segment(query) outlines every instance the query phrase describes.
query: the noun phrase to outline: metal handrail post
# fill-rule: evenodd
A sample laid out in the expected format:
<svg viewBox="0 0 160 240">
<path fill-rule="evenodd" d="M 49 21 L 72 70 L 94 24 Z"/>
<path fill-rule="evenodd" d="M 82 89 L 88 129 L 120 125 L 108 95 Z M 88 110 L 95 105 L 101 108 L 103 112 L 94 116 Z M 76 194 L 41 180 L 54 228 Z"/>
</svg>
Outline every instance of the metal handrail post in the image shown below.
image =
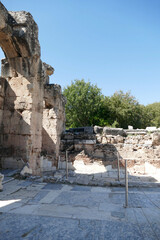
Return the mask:
<svg viewBox="0 0 160 240">
<path fill-rule="evenodd" d="M 66 179 L 68 179 L 68 151 L 66 151 Z"/>
<path fill-rule="evenodd" d="M 128 205 L 128 178 L 127 165 L 127 161 L 125 158 L 125 206 L 127 209 Z"/>
<path fill-rule="evenodd" d="M 119 159 L 119 154 L 117 150 L 117 160 L 118 174 L 118 181 L 120 181 L 120 172 Z"/>
</svg>

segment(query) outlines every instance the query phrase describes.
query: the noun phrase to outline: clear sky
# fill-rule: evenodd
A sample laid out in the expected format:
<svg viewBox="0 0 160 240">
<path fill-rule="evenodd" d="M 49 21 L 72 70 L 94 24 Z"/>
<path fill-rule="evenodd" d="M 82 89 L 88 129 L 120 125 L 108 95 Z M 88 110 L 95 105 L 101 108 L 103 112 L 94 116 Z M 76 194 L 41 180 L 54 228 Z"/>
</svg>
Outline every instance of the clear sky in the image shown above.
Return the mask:
<svg viewBox="0 0 160 240">
<path fill-rule="evenodd" d="M 55 68 L 55 74 L 51 76 L 50 82 L 59 84 L 63 87 L 69 85 L 73 79 L 82 79 L 89 80 L 103 90 L 102 93 L 107 96 L 111 96 L 115 91 L 122 90 L 125 92 L 130 90 L 140 103 L 145 105 L 153 102 L 160 101 L 160 0 L 44 0 L 2 0 L 2 2 L 8 10 L 15 11 L 22 10 L 29 11 L 33 16 L 39 27 L 39 38 L 41 49 L 42 60 Z M 0 52 L 0 58 L 2 58 L 2 52 Z"/>
</svg>

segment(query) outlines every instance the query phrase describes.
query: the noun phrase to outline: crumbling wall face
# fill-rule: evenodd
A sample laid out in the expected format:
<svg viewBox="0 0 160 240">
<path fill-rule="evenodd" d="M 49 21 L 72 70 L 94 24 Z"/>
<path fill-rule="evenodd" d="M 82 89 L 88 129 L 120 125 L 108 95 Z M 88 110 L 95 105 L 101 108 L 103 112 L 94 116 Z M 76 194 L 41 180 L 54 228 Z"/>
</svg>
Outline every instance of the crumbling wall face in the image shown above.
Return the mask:
<svg viewBox="0 0 160 240">
<path fill-rule="evenodd" d="M 47 157 L 49 161 L 52 161 L 52 166 L 56 166 L 57 168 L 59 155 L 60 141 L 61 135 L 64 130 L 65 116 L 64 106 L 65 104 L 65 100 L 61 92 L 61 88 L 59 85 L 53 84 L 46 84 L 44 88 L 44 103 L 43 118 L 43 122 L 42 143 L 42 153 L 44 154 L 45 158 Z M 48 167 L 51 163 L 47 163 L 49 164 Z"/>
</svg>

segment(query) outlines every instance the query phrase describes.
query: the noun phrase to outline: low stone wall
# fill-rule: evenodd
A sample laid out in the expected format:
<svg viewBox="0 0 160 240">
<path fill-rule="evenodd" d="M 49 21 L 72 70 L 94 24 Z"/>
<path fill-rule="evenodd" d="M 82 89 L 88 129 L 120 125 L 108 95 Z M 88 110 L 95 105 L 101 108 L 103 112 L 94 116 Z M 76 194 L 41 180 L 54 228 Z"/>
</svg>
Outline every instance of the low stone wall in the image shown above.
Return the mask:
<svg viewBox="0 0 160 240">
<path fill-rule="evenodd" d="M 131 131 L 118 128 L 111 128 L 105 127 L 103 128 L 96 126 L 93 128 L 88 128 L 88 130 L 80 128 L 77 128 L 77 130 L 71 129 L 63 133 L 61 140 L 61 150 L 60 161 L 63 162 L 65 161 L 65 153 L 68 149 L 69 157 L 69 161 L 74 165 L 74 160 L 84 160 L 85 164 L 89 164 L 97 161 L 105 166 L 112 165 L 113 168 L 117 168 L 117 159 L 119 156 L 121 168 L 124 166 L 124 159 L 129 159 L 128 164 L 131 168 L 135 165 L 143 165 L 145 161 L 151 164 L 156 167 L 160 167 L 160 132 L 156 131 L 152 133 L 148 132 L 145 130 L 133 130 Z M 61 166 L 65 167 L 65 164 L 61 164 Z"/>
</svg>

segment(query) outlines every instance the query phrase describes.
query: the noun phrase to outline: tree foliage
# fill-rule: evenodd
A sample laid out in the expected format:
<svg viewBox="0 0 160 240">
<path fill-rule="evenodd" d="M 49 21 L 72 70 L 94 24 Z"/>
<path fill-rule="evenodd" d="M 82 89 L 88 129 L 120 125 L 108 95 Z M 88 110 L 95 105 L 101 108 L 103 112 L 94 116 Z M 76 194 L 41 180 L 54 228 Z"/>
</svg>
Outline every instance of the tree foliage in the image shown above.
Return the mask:
<svg viewBox="0 0 160 240">
<path fill-rule="evenodd" d="M 137 128 L 141 127 L 142 123 L 141 119 L 142 113 L 142 109 L 140 105 L 133 95 L 131 95 L 130 92 L 123 93 L 123 91 L 118 91 L 120 92 L 115 92 L 109 99 L 110 119 L 110 124 L 111 124 L 115 127 L 129 128 L 128 127 L 128 125 L 131 125 Z"/>
<path fill-rule="evenodd" d="M 102 126 L 108 126 L 117 127 L 128 128 L 128 125 L 132 125 L 135 128 L 144 128 L 148 126 L 153 126 L 160 127 L 160 102 L 151 104 L 146 106 L 140 105 L 134 96 L 133 97 L 129 91 L 125 93 L 122 91 L 115 92 L 111 97 L 106 97 L 102 94 L 100 89 L 95 85 L 91 84 L 90 82 L 86 82 L 82 79 L 73 81 L 70 86 L 68 86 L 64 89 L 63 93 L 67 100 L 66 109 L 66 127 L 76 127 L 97 125 Z"/>
<path fill-rule="evenodd" d="M 83 80 L 76 80 L 72 82 L 70 86 L 67 86 L 67 88 L 64 88 L 63 94 L 67 99 L 67 103 L 65 108 L 66 112 L 66 126 L 69 127 L 73 127 L 88 126 L 95 125 L 99 123 L 98 120 L 100 114 L 102 110 L 102 106 L 104 97 L 101 92 L 101 91 L 96 85 L 92 85 L 90 82 L 86 82 L 82 79 Z"/>
<path fill-rule="evenodd" d="M 152 126 L 160 127 L 160 102 L 155 102 L 155 103 L 147 105 L 146 108 L 146 114 L 148 121 L 148 123 Z"/>
</svg>

